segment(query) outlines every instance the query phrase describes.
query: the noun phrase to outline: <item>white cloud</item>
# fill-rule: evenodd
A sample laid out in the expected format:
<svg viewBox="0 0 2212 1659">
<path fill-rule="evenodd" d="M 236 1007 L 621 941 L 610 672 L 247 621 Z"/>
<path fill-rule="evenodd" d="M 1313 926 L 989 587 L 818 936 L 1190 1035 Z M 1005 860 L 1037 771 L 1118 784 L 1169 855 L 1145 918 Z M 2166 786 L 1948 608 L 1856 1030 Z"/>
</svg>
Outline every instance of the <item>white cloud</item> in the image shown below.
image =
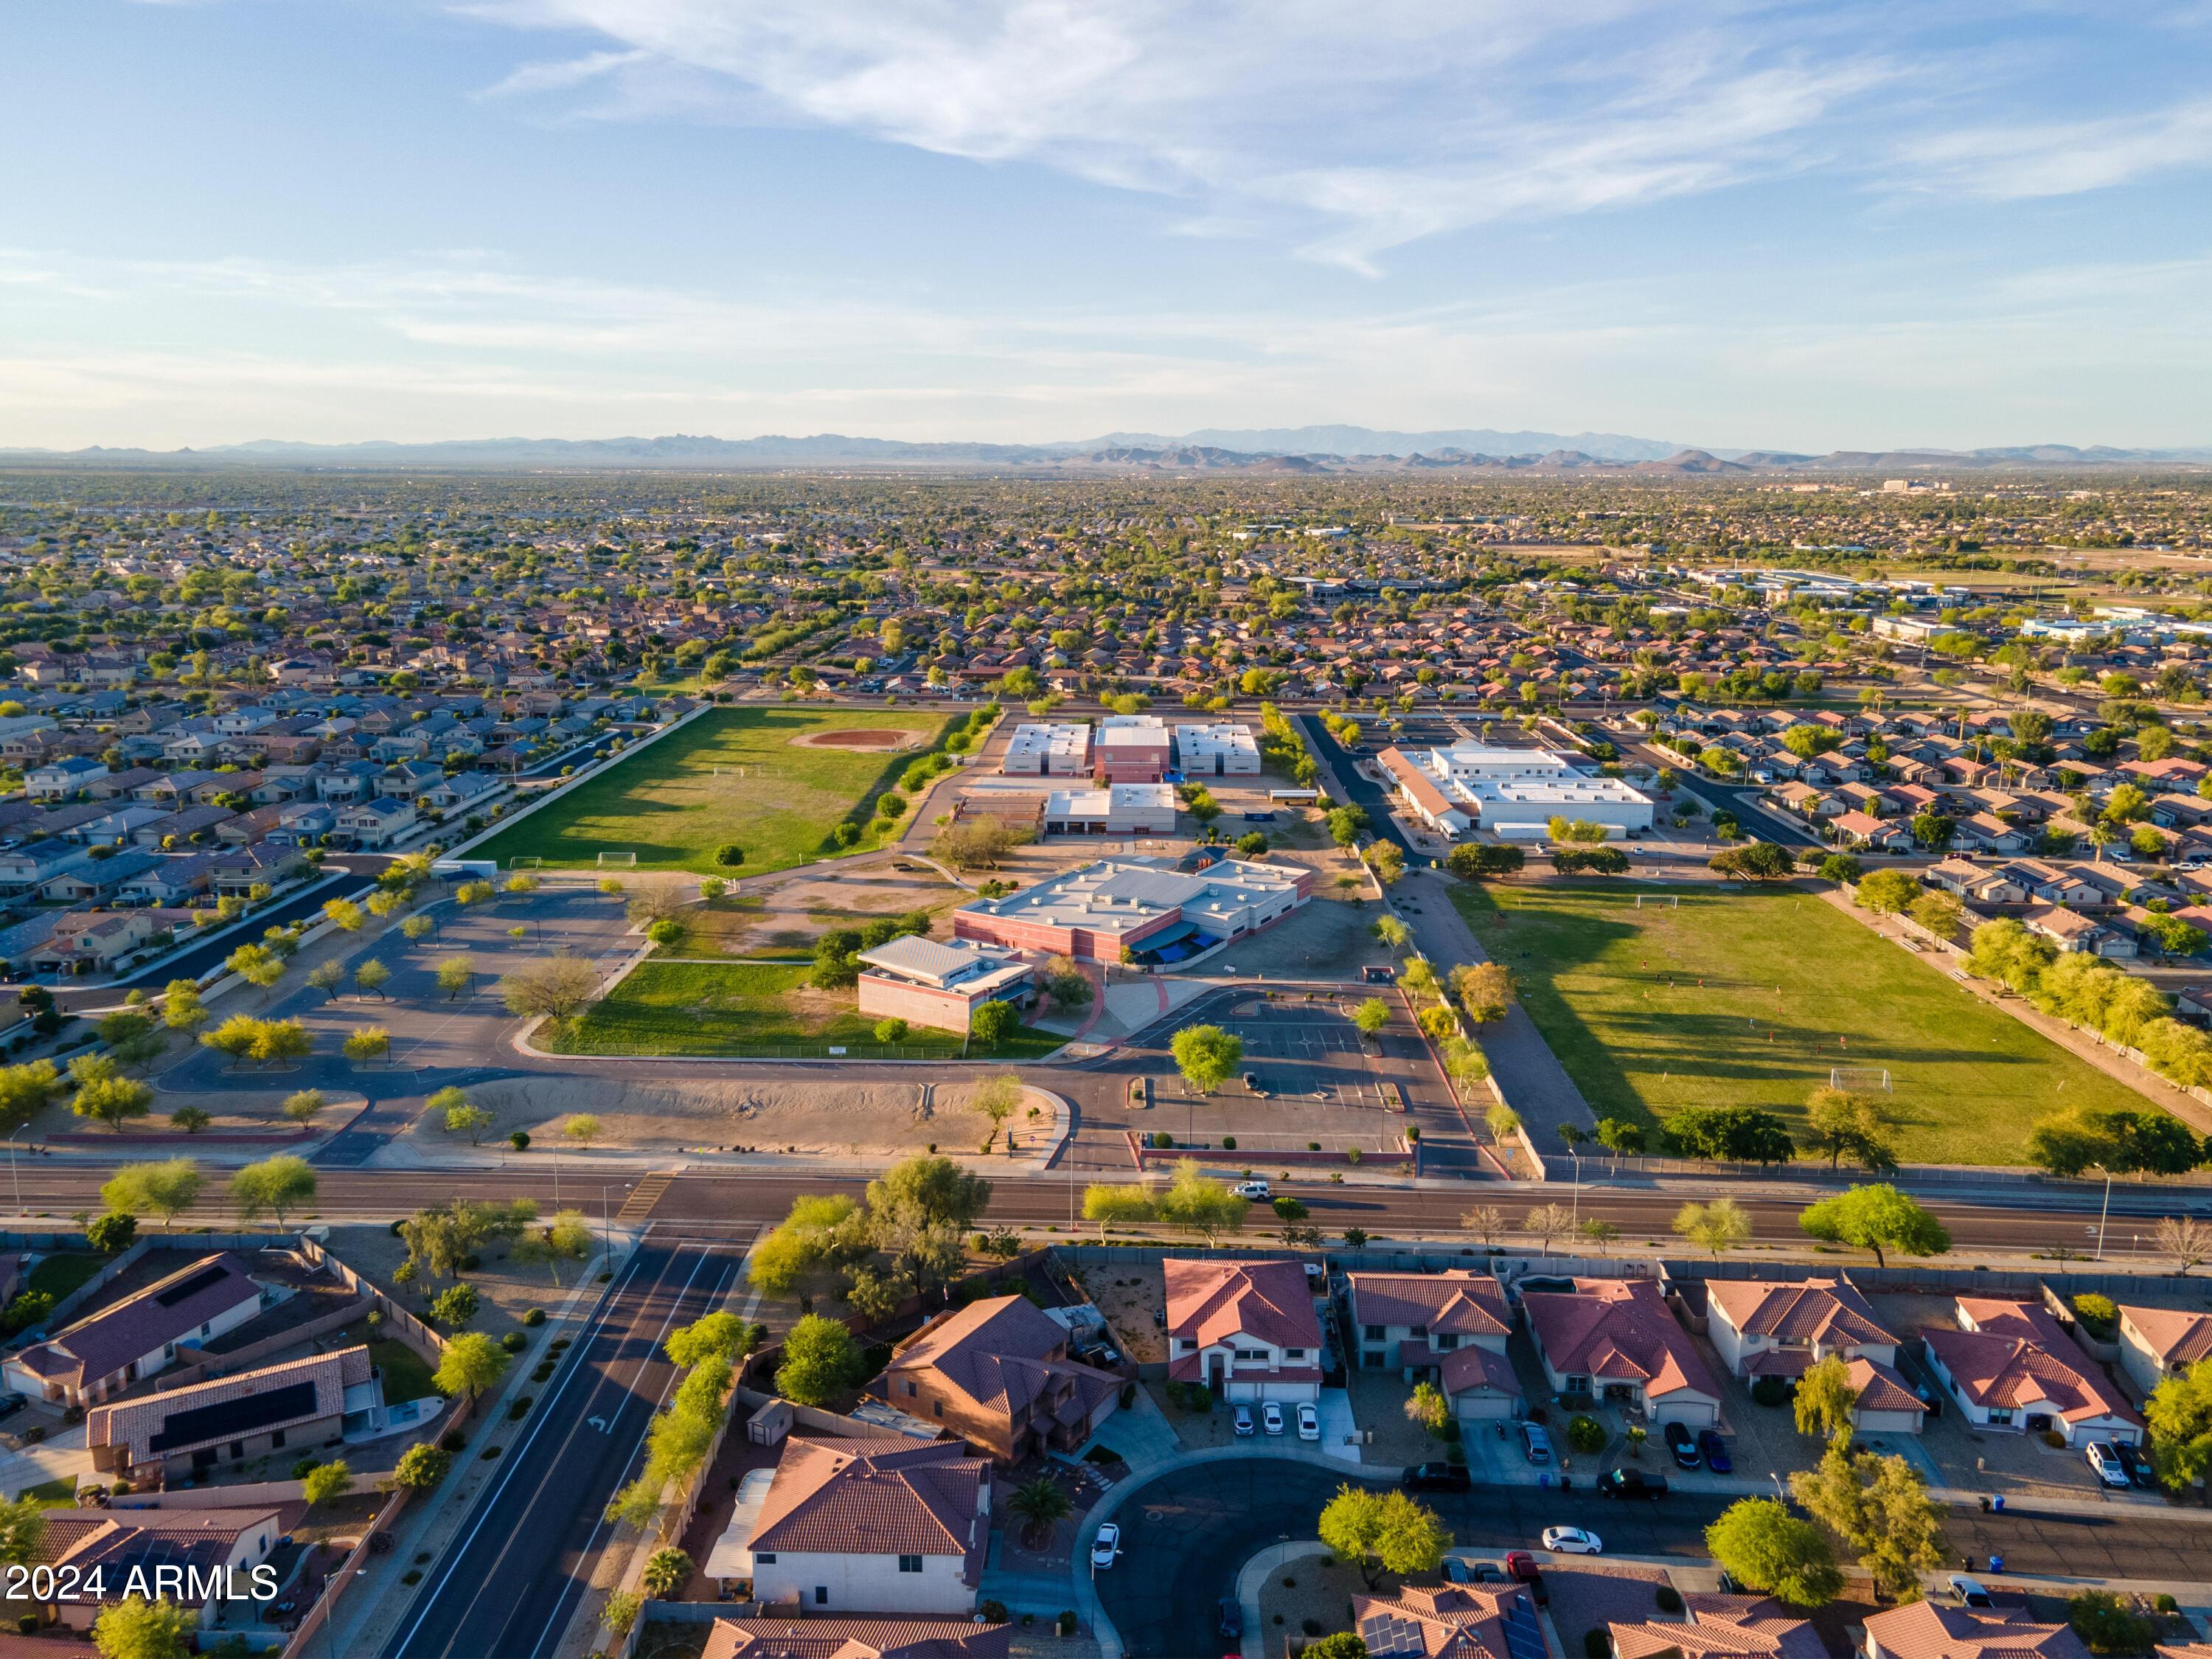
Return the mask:
<svg viewBox="0 0 2212 1659">
<path fill-rule="evenodd" d="M 1899 155 L 1911 173 L 1932 185 L 1967 194 L 2000 200 L 2067 195 L 2124 184 L 2157 172 L 2200 167 L 2212 161 L 2212 100 L 2198 100 L 2161 110 L 2106 119 L 1980 127 L 1942 135 L 1901 145 Z"/>
<path fill-rule="evenodd" d="M 482 98 L 567 90 L 646 60 L 647 54 L 641 52 L 599 52 L 573 59 L 536 62 L 521 65 L 499 82 L 477 94 Z"/>
</svg>

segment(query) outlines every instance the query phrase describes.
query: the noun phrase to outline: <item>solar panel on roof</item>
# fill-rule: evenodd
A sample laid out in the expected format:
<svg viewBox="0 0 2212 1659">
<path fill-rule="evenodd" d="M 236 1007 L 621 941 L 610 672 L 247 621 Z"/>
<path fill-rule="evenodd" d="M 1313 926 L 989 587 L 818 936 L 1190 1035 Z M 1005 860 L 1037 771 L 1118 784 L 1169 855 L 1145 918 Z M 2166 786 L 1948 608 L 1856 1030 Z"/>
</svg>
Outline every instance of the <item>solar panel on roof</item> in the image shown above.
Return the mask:
<svg viewBox="0 0 2212 1659">
<path fill-rule="evenodd" d="M 149 1442 L 149 1452 L 161 1453 L 173 1448 L 252 1434 L 278 1422 L 313 1415 L 317 1405 L 314 1382 L 303 1382 L 266 1392 L 172 1414 Z"/>
<path fill-rule="evenodd" d="M 173 1308 L 191 1297 L 229 1276 L 228 1268 L 216 1264 L 192 1275 L 180 1283 L 157 1292 L 154 1299 L 163 1308 Z"/>
</svg>

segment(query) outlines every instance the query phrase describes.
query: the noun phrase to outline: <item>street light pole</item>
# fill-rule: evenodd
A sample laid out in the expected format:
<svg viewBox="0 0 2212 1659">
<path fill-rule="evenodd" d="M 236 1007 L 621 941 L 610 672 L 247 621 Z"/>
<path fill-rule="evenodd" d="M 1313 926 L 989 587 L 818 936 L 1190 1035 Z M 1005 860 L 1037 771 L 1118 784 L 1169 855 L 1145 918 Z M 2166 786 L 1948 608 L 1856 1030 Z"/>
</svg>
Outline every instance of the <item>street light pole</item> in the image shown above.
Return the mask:
<svg viewBox="0 0 2212 1659">
<path fill-rule="evenodd" d="M 2098 1245 L 2095 1259 L 2100 1262 L 2103 1259 L 2106 1233 L 2106 1225 L 2109 1212 L 2109 1203 L 2112 1176 L 2111 1170 L 2107 1168 L 2106 1187 L 2098 1231 Z"/>
<path fill-rule="evenodd" d="M 11 1175 L 14 1182 L 15 1206 L 19 1216 L 24 1212 L 20 1188 L 20 1176 L 15 1145 L 15 1135 L 22 1132 L 20 1127 L 18 1130 L 11 1133 L 8 1139 Z"/>
</svg>

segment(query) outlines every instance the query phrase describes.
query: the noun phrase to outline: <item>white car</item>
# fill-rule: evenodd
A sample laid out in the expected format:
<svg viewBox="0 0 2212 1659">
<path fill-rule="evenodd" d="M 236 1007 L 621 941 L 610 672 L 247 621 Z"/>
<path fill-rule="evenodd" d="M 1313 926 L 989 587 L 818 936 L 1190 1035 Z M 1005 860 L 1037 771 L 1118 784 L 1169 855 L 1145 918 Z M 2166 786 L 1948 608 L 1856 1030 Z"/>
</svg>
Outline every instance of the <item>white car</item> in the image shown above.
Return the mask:
<svg viewBox="0 0 2212 1659">
<path fill-rule="evenodd" d="M 1315 1406 L 1310 1403 L 1300 1403 L 1297 1408 L 1297 1437 L 1304 1441 L 1317 1442 L 1322 1438 L 1317 1411 Z"/>
<path fill-rule="evenodd" d="M 1547 1550 L 1561 1553 L 1596 1555 L 1601 1553 L 1602 1542 L 1598 1535 L 1581 1528 L 1571 1527 L 1547 1528 L 1541 1534 L 1542 1547 Z"/>
<path fill-rule="evenodd" d="M 1261 1414 L 1262 1426 L 1267 1435 L 1279 1436 L 1285 1431 L 1285 1419 L 1279 1404 L 1272 1401 L 1264 1403 Z"/>
<path fill-rule="evenodd" d="M 2124 1488 L 2130 1485 L 2129 1476 L 2112 1446 L 2105 1442 L 2092 1442 L 2086 1447 L 2086 1459 L 2106 1486 Z"/>
<path fill-rule="evenodd" d="M 1252 1180 L 1236 1184 L 1231 1189 L 1234 1194 L 1249 1199 L 1264 1200 L 1271 1198 L 1271 1188 L 1266 1180 Z"/>
<path fill-rule="evenodd" d="M 1949 1587 L 1959 1602 L 1966 1607 L 1984 1609 L 1993 1609 L 1994 1602 L 1986 1589 L 1972 1577 L 1954 1573 L 1948 1579 Z"/>
<path fill-rule="evenodd" d="M 1120 1534 L 1118 1524 L 1110 1522 L 1102 1525 L 1095 1539 L 1091 1553 L 1091 1563 L 1094 1569 L 1102 1570 L 1112 1567 L 1119 1552 Z"/>
</svg>

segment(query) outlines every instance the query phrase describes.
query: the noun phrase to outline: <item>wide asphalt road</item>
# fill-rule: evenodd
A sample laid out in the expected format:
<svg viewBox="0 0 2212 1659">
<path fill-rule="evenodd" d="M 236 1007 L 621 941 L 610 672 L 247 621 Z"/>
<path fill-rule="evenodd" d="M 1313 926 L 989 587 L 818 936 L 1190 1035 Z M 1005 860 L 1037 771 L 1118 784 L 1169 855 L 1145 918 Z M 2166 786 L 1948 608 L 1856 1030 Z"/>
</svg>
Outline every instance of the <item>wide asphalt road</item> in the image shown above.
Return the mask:
<svg viewBox="0 0 2212 1659">
<path fill-rule="evenodd" d="M 1113 1514 L 1123 1534 L 1122 1553 L 1112 1568 L 1094 1573 L 1097 1594 L 1132 1659 L 1186 1659 L 1225 1652 L 1217 1624 L 1218 1601 L 1235 1595 L 1237 1576 L 1252 1554 L 1273 1543 L 1316 1537 L 1320 1510 L 1346 1482 L 1377 1487 L 1348 1464 L 1340 1470 L 1261 1455 L 1188 1467 L 1132 1491 Z M 2012 1571 L 2069 1577 L 2191 1580 L 2199 1578 L 2212 1528 L 2155 1510 L 2075 1515 L 2039 1514 L 2031 1504 L 1994 1516 L 1954 1507 L 1946 1524 L 1950 1548 L 1983 1565 L 1994 1551 Z M 1583 1486 L 1567 1493 L 1528 1486 L 1480 1486 L 1469 1494 L 1419 1494 L 1450 1531 L 1456 1548 L 1540 1550 L 1540 1534 L 1547 1525 L 1575 1525 L 1599 1534 L 1607 1554 L 1707 1559 L 1703 1531 L 1735 1497 L 1675 1493 L 1658 1502 L 1606 1500 Z"/>
<path fill-rule="evenodd" d="M 677 1375 L 660 1346 L 668 1331 L 713 1310 L 738 1271 L 741 1254 L 735 1248 L 697 1243 L 655 1243 L 647 1241 L 606 1293 L 495 1480 L 480 1495 L 394 1639 L 383 1650 L 384 1658 L 534 1659 L 554 1653 L 589 1583 L 611 1530 L 601 1516 L 614 1491 L 635 1476 L 643 1455 L 642 1433 Z"/>
</svg>

